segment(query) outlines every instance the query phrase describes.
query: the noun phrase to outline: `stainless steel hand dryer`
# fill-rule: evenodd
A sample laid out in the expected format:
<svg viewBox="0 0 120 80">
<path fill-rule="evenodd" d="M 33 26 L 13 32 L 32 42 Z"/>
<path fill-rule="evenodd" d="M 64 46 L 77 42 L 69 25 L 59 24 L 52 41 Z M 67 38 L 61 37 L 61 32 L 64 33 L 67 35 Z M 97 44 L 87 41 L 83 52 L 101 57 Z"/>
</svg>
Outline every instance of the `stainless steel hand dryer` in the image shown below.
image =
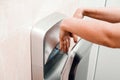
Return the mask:
<svg viewBox="0 0 120 80">
<path fill-rule="evenodd" d="M 54 13 L 37 22 L 33 27 L 31 31 L 31 58 L 32 62 L 31 64 L 32 70 L 31 68 L 32 74 L 32 80 L 70 80 L 70 77 L 76 66 L 72 66 L 73 64 L 73 59 L 75 59 L 75 55 L 78 54 L 78 57 L 82 58 L 85 54 L 83 56 L 83 53 L 88 53 L 88 55 L 91 48 L 91 43 L 87 41 L 83 40 L 79 40 L 78 45 L 77 43 L 74 47 L 74 43 L 72 40 L 70 50 L 68 53 L 68 55 L 59 50 L 59 25 L 62 19 L 66 17 L 65 15 L 58 13 Z M 75 76 L 74 72 L 73 75 Z"/>
</svg>

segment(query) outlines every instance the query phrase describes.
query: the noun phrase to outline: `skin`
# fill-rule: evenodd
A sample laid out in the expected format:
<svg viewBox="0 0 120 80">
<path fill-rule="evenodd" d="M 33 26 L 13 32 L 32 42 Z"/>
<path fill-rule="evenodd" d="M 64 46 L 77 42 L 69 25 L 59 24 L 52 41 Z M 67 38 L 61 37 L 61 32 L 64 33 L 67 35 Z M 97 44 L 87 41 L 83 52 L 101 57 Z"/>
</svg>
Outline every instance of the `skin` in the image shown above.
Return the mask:
<svg viewBox="0 0 120 80">
<path fill-rule="evenodd" d="M 78 36 L 91 42 L 105 46 L 113 48 L 120 48 L 120 14 L 119 16 L 120 12 L 120 9 L 104 8 L 82 8 L 80 9 L 81 8 L 77 9 L 73 17 L 66 18 L 61 22 L 60 29 L 60 49 L 65 52 L 67 52 L 69 50 L 70 44 L 70 40 L 71 34 L 74 41 L 75 42 L 77 42 L 77 36 Z M 86 20 L 82 19 L 85 16 L 91 17 L 91 19 Z"/>
</svg>

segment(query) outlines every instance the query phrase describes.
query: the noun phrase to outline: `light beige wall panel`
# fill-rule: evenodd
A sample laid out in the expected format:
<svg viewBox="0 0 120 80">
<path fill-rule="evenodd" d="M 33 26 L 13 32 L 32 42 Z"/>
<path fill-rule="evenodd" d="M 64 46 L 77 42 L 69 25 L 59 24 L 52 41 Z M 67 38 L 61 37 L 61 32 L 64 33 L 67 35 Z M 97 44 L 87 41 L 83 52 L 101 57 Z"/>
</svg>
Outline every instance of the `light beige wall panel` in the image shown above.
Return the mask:
<svg viewBox="0 0 120 80">
<path fill-rule="evenodd" d="M 61 0 L 0 0 L 0 80 L 31 80 L 31 68 L 30 43 L 30 32 L 33 24 L 44 17 L 51 13 L 55 12 L 55 11 L 63 13 L 67 15 L 72 15 L 76 8 L 77 8 L 78 0 L 65 0 L 67 1 Z"/>
</svg>

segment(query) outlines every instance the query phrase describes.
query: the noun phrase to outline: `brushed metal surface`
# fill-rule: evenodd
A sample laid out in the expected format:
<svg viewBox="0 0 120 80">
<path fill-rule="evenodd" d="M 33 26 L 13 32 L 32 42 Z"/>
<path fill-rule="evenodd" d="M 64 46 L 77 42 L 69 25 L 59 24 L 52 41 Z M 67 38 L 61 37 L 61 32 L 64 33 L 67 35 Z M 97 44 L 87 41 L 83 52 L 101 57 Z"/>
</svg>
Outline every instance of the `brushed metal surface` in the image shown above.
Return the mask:
<svg viewBox="0 0 120 80">
<path fill-rule="evenodd" d="M 43 53 L 43 49 L 45 49 L 44 44 L 44 38 L 48 30 L 54 25 L 65 17 L 65 15 L 58 13 L 54 13 L 50 15 L 39 21 L 34 25 L 33 26 L 31 33 L 31 50 L 32 66 L 31 64 L 32 68 L 32 80 L 44 80 L 43 74 L 44 76 L 44 70 L 43 72 L 44 68 L 44 64 L 43 63 L 44 59 L 43 54 L 46 54 L 44 53 Z"/>
</svg>

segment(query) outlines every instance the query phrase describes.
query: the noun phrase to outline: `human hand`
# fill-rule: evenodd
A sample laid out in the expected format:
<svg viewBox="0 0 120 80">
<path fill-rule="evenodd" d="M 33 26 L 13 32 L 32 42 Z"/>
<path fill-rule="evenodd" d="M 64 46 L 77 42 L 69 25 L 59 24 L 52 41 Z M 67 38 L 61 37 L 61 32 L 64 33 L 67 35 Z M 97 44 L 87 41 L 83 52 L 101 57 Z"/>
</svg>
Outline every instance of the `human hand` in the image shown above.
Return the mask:
<svg viewBox="0 0 120 80">
<path fill-rule="evenodd" d="M 72 33 L 70 33 L 70 35 L 73 39 L 73 40 L 76 44 L 78 41 L 78 36 Z"/>
<path fill-rule="evenodd" d="M 73 16 L 73 17 L 82 19 L 84 16 L 84 9 L 82 8 L 78 8 L 75 12 Z"/>
<path fill-rule="evenodd" d="M 75 12 L 73 16 L 73 17 L 81 19 L 84 17 L 84 11 L 85 13 L 84 8 L 78 8 Z M 78 36 L 72 33 L 71 34 L 72 36 L 70 37 L 73 37 L 74 42 L 77 43 L 78 37 Z"/>
<path fill-rule="evenodd" d="M 60 50 L 61 50 L 66 53 L 67 53 L 70 46 L 70 33 L 66 31 L 61 28 L 60 29 L 60 38 L 59 36 L 60 40 Z"/>
<path fill-rule="evenodd" d="M 75 43 L 77 43 L 77 37 L 78 39 L 77 35 L 71 33 L 65 30 L 64 27 L 65 26 L 63 21 L 60 23 L 63 25 L 60 25 L 60 37 L 59 35 L 60 41 L 60 50 L 61 50 L 66 53 L 68 52 L 70 45 L 70 38 L 72 37 Z M 63 22 L 63 23 L 62 24 L 62 22 Z"/>
</svg>

